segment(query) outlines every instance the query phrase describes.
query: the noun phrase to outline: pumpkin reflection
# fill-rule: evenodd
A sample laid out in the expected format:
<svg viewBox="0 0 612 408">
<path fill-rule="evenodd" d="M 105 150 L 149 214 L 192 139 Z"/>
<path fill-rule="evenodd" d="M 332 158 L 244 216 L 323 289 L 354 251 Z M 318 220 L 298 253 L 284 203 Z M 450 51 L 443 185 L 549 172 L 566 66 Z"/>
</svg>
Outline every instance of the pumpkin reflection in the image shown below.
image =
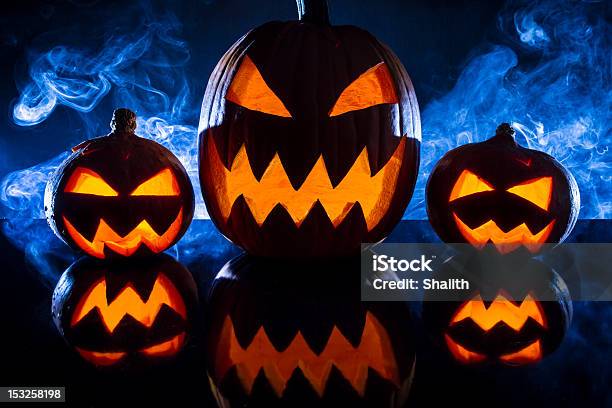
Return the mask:
<svg viewBox="0 0 612 408">
<path fill-rule="evenodd" d="M 87 361 L 97 366 L 104 367 L 141 365 L 165 360 L 178 354 L 186 342 L 194 315 L 197 298 L 195 283 L 189 272 L 184 267 L 167 255 L 160 255 L 150 259 L 110 265 L 91 259 L 84 259 L 73 264 L 62 276 L 54 292 L 52 309 L 54 322 L 69 344 Z"/>
<path fill-rule="evenodd" d="M 359 281 L 354 279 L 354 268 L 359 268 L 359 259 L 337 262 L 296 264 L 242 256 L 227 263 L 214 280 L 210 296 L 210 318 L 207 338 L 208 374 L 217 400 L 221 406 L 257 406 L 266 403 L 296 404 L 311 401 L 313 406 L 334 400 L 360 406 L 399 403 L 406 400 L 413 374 L 414 354 L 410 314 L 404 305 L 393 303 L 368 304 L 360 301 Z M 319 279 L 325 275 L 325 287 L 321 287 Z"/>
<path fill-rule="evenodd" d="M 461 254 L 447 261 L 437 274 L 440 279 L 459 276 L 468 278 L 472 282 L 470 290 L 466 293 L 455 292 L 452 297 L 465 301 L 436 300 L 432 294 L 426 297 L 423 309 L 423 319 L 434 337 L 435 342 L 444 346 L 455 361 L 464 364 L 495 363 L 510 365 L 524 365 L 537 363 L 559 346 L 570 324 L 572 312 L 571 302 L 566 285 L 557 273 L 537 260 L 521 257 L 506 257 L 495 254 Z"/>
</svg>

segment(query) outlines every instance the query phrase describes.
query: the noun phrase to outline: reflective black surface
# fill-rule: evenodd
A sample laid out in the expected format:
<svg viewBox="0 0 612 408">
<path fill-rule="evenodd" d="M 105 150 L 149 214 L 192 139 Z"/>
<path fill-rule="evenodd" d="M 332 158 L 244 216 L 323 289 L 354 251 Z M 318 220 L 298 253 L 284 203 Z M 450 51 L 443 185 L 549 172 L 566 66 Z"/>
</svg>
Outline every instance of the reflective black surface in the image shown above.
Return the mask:
<svg viewBox="0 0 612 408">
<path fill-rule="evenodd" d="M 79 255 L 60 244 L 42 220 L 34 225 L 35 230 L 25 251 L 16 248 L 1 234 L 0 251 L 3 294 L 0 301 L 3 318 L 2 343 L 3 354 L 0 375 L 0 385 L 54 385 L 67 387 L 67 401 L 75 406 L 104 406 L 129 403 L 144 407 L 147 402 L 174 404 L 181 406 L 214 406 L 205 372 L 204 352 L 197 337 L 175 362 L 135 375 L 128 373 L 103 373 L 91 367 L 69 348 L 54 327 L 51 316 L 51 294 L 61 274 Z M 574 303 L 574 317 L 568 334 L 558 350 L 535 367 L 517 368 L 467 368 L 451 363 L 448 358 L 433 346 L 416 321 L 417 354 L 416 371 L 409 402 L 414 406 L 431 406 L 443 403 L 505 406 L 528 405 L 557 405 L 604 406 L 610 403 L 612 344 L 609 333 L 612 320 L 612 304 L 602 302 Z M 195 221 L 184 240 L 169 252 L 190 270 L 197 283 L 205 320 L 207 315 L 206 300 L 210 284 L 223 265 L 242 252 L 217 232 L 210 221 Z M 426 221 L 403 221 L 388 239 L 395 242 L 430 242 L 438 240 Z M 570 242 L 610 242 L 612 222 L 596 221 L 579 221 Z M 420 317 L 420 304 L 411 304 L 416 316 Z M 355 270 L 355 279 L 359 279 L 359 272 Z"/>
</svg>

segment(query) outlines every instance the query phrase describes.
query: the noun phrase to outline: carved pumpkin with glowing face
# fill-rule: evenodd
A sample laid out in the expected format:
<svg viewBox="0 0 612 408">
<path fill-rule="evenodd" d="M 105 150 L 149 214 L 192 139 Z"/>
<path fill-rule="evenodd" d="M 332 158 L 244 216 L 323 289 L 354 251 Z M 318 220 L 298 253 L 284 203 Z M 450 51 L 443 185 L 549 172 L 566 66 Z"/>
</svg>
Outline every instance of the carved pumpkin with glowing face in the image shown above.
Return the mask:
<svg viewBox="0 0 612 408">
<path fill-rule="evenodd" d="M 159 255 L 149 259 L 126 263 L 104 264 L 94 259 L 84 259 L 73 264 L 62 276 L 53 294 L 52 312 L 55 324 L 66 340 L 84 359 L 95 366 L 113 368 L 147 365 L 174 357 L 183 347 L 190 332 L 197 304 L 197 290 L 191 274 L 180 264 L 167 255 Z"/>
<path fill-rule="evenodd" d="M 210 294 L 207 339 L 208 373 L 213 392 L 220 406 L 326 406 L 331 403 L 353 406 L 385 406 L 395 402 L 400 407 L 409 393 L 414 367 L 414 344 L 409 311 L 397 302 L 371 304 L 360 301 L 359 281 L 351 278 L 359 267 L 359 260 L 323 264 L 276 262 L 241 255 L 227 264 L 215 278 Z M 294 278 L 299 274 L 299 286 Z M 325 286 L 319 283 L 325 276 Z"/>
<path fill-rule="evenodd" d="M 298 0 L 300 21 L 271 22 L 252 31 L 242 38 L 224 55 L 211 76 L 203 102 L 200 124 L 200 182 L 210 216 L 223 234 L 252 254 L 274 256 L 321 256 L 342 254 L 358 250 L 360 242 L 377 242 L 384 238 L 401 218 L 413 191 L 419 163 L 420 122 L 416 98 L 409 78 L 397 57 L 366 31 L 352 26 L 330 26 L 324 0 Z"/>
<path fill-rule="evenodd" d="M 430 222 L 443 241 L 454 243 L 469 243 L 479 249 L 491 242 L 501 254 L 509 253 L 523 246 L 532 253 L 537 253 L 544 243 L 561 243 L 571 231 L 577 218 L 580 205 L 578 188 L 575 179 L 560 163 L 550 156 L 542 152 L 521 147 L 514 140 L 514 130 L 507 124 L 502 124 L 497 130 L 496 136 L 486 141 L 462 146 L 447 153 L 434 168 L 427 185 L 427 209 Z"/>
<path fill-rule="evenodd" d="M 463 255 L 446 262 L 438 276 L 455 277 L 462 271 L 469 271 L 471 284 L 470 291 L 456 296 L 463 301 L 436 301 L 432 297 L 426 298 L 423 308 L 423 318 L 434 337 L 434 342 L 443 345 L 454 360 L 462 364 L 499 364 L 519 366 L 536 363 L 558 348 L 570 324 L 572 313 L 572 308 L 569 292 L 564 282 L 556 272 L 540 262 L 531 258 L 476 256 Z"/>
<path fill-rule="evenodd" d="M 176 243 L 187 229 L 193 216 L 194 206 L 193 190 L 187 174 L 181 163 L 170 151 L 153 141 L 135 135 L 135 114 L 124 109 L 118 109 L 113 120 L 113 132 L 109 135 L 85 142 L 73 149 L 73 153 L 60 167 L 49 181 L 45 198 L 45 207 L 49 223 L 59 237 L 69 244 L 96 258 L 106 258 L 112 256 L 127 257 L 160 253 Z"/>
</svg>

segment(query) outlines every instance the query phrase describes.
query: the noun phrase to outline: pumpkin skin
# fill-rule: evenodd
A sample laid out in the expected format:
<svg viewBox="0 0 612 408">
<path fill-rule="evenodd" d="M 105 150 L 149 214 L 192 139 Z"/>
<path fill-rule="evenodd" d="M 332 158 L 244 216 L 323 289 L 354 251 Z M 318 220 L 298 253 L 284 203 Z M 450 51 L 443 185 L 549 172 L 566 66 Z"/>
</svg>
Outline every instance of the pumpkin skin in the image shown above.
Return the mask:
<svg viewBox="0 0 612 408">
<path fill-rule="evenodd" d="M 45 209 L 48 222 L 58 237 L 71 246 L 97 258 L 125 257 L 149 255 L 161 252 L 178 242 L 190 224 L 193 216 L 195 203 L 192 185 L 182 164 L 170 151 L 153 141 L 134 135 L 136 116 L 126 109 L 118 109 L 112 122 L 113 132 L 106 136 L 87 141 L 73 149 L 73 153 L 57 170 L 48 183 L 45 198 Z"/>
<path fill-rule="evenodd" d="M 527 257 L 505 257 L 491 251 L 487 254 L 461 254 L 447 261 L 437 273 L 441 279 L 460 276 L 463 271 L 469 271 L 471 284 L 470 290 L 462 293 L 455 291 L 455 297 L 464 301 L 435 300 L 433 295 L 426 296 L 423 306 L 423 320 L 436 345 L 445 350 L 454 361 L 468 365 L 498 365 L 521 366 L 537 363 L 559 347 L 570 325 L 572 314 L 571 298 L 565 282 L 555 271 L 538 260 Z"/>
<path fill-rule="evenodd" d="M 357 253 L 361 242 L 378 242 L 385 237 L 401 218 L 412 194 L 418 170 L 421 133 L 418 106 L 410 79 L 398 58 L 368 32 L 354 26 L 330 26 L 326 1 L 298 1 L 300 21 L 270 22 L 246 34 L 221 59 L 210 78 L 203 101 L 199 131 L 200 184 L 210 217 L 225 236 L 251 254 L 278 257 L 318 257 Z"/>
<path fill-rule="evenodd" d="M 560 243 L 569 235 L 577 219 L 580 206 L 579 191 L 574 177 L 554 158 L 542 152 L 521 147 L 514 139 L 514 130 L 506 123 L 498 127 L 495 137 L 483 142 L 464 145 L 448 152 L 437 164 L 432 172 L 427 185 L 427 210 L 430 222 L 442 241 L 450 243 L 469 243 L 479 249 L 491 242 L 501 254 L 506 254 L 524 246 L 530 253 L 538 253 L 544 243 Z"/>
<path fill-rule="evenodd" d="M 402 406 L 408 396 L 414 372 L 415 350 L 411 316 L 405 304 L 394 302 L 369 303 L 360 301 L 360 282 L 354 279 L 354 269 L 359 267 L 359 259 L 323 264 L 304 262 L 275 261 L 243 255 L 227 263 L 214 280 L 210 291 L 206 334 L 208 373 L 213 392 L 220 406 L 322 406 L 342 404 L 349 406 Z M 320 284 L 325 277 L 325 286 Z"/>
<path fill-rule="evenodd" d="M 181 351 L 191 335 L 198 302 L 196 285 L 190 273 L 183 266 L 168 255 L 163 254 L 149 258 L 112 264 L 89 258 L 84 258 L 76 262 L 65 271 L 54 290 L 52 305 L 52 312 L 54 323 L 66 341 L 86 361 L 99 368 L 117 370 L 136 370 L 172 359 Z"/>
</svg>

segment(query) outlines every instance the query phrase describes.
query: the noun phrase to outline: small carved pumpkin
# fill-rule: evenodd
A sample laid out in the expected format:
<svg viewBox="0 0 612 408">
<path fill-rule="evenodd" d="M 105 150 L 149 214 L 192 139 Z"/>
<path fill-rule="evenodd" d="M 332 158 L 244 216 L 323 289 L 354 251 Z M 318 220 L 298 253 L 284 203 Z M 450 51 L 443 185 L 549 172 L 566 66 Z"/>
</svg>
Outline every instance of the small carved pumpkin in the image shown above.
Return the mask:
<svg viewBox="0 0 612 408">
<path fill-rule="evenodd" d="M 360 242 L 377 242 L 385 237 L 401 218 L 412 194 L 418 170 L 420 141 L 420 120 L 414 89 L 402 64 L 392 52 L 366 31 L 352 26 L 330 26 L 326 0 L 298 0 L 300 21 L 270 22 L 248 33 L 224 55 L 210 78 L 203 103 L 200 124 L 200 182 L 210 216 L 220 231 L 231 240 L 252 254 L 270 256 L 325 256 L 358 252 Z"/>
<path fill-rule="evenodd" d="M 507 124 L 502 124 L 494 137 L 484 142 L 465 145 L 449 152 L 441 159 L 432 172 L 427 185 L 427 207 L 429 219 L 435 231 L 445 243 L 469 243 L 480 249 L 490 242 L 503 254 L 511 252 L 522 246 L 533 253 L 537 253 L 544 243 L 561 243 L 570 233 L 576 221 L 580 207 L 579 192 L 575 179 L 563 166 L 552 157 L 542 152 L 521 147 L 514 140 L 514 130 Z"/>
<path fill-rule="evenodd" d="M 155 363 L 175 356 L 183 348 L 191 329 L 197 304 L 197 289 L 191 274 L 180 264 L 165 254 L 138 261 L 109 264 L 88 257 L 73 264 L 62 276 L 53 293 L 52 311 L 54 322 L 66 341 L 87 361 L 98 367 L 131 367 Z"/>
<path fill-rule="evenodd" d="M 359 259 L 328 264 L 276 262 L 248 256 L 241 256 L 227 263 L 214 280 L 210 294 L 207 339 L 208 373 L 215 397 L 221 406 L 326 406 L 331 403 L 349 406 L 386 406 L 393 402 L 399 406 L 405 401 L 411 385 L 415 358 L 413 333 L 409 311 L 400 302 L 374 303 L 361 302 L 359 280 L 354 279 L 354 269 L 359 269 Z"/>
<path fill-rule="evenodd" d="M 136 119 L 133 113 L 125 109 L 117 109 L 111 124 L 113 132 L 106 136 L 84 142 L 73 149 L 73 153 L 58 169 L 48 183 L 45 198 L 45 208 L 49 224 L 58 236 L 68 244 L 96 258 L 106 258 L 112 256 L 127 257 L 160 253 L 176 243 L 188 228 L 194 213 L 194 193 L 186 171 L 180 162 L 170 151 L 153 141 L 135 135 Z"/>
<path fill-rule="evenodd" d="M 539 261 L 528 257 L 504 257 L 494 253 L 485 255 L 479 253 L 475 255 L 462 254 L 446 262 L 438 273 L 441 278 L 458 277 L 467 271 L 472 284 L 469 291 L 461 294 L 457 290 L 455 296 L 463 301 L 437 301 L 432 296 L 426 297 L 423 309 L 423 318 L 438 345 L 442 344 L 455 361 L 464 364 L 489 363 L 511 365 L 524 365 L 537 363 L 545 356 L 558 348 L 570 324 L 572 313 L 572 307 L 569 292 L 564 282 L 556 272 Z"/>
</svg>

